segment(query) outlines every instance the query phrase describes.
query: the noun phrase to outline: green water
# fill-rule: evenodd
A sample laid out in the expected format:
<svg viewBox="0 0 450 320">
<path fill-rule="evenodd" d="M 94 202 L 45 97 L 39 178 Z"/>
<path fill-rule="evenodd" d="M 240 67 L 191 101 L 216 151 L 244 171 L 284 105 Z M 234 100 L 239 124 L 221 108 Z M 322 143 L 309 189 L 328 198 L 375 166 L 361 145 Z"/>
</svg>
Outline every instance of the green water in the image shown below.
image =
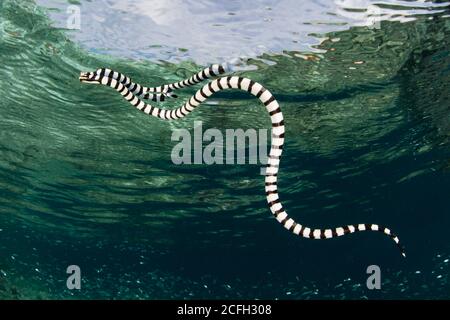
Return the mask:
<svg viewBox="0 0 450 320">
<path fill-rule="evenodd" d="M 391 240 L 376 233 L 361 233 L 325 242 L 295 238 L 278 225 L 266 206 L 264 184 L 259 165 L 173 165 L 170 155 L 175 143 L 170 140 L 173 129 L 185 128 L 193 132 L 194 121 L 203 121 L 203 128 L 268 128 L 271 124 L 264 108 L 249 96 L 236 92 L 222 93 L 188 117 L 175 122 L 165 122 L 145 116 L 128 105 L 118 94 L 106 87 L 81 85 L 78 80 L 79 72 L 108 67 L 125 73 L 140 83 L 158 85 L 184 79 L 204 67 L 188 59 L 176 63 L 96 54 L 69 40 L 66 31 L 53 26 L 45 10 L 31 1 L 0 1 L 0 299 L 81 299 L 232 298 L 308 299 L 327 298 L 448 298 L 450 292 L 448 259 L 450 255 L 448 229 L 450 225 L 449 168 L 450 107 L 449 100 L 450 57 L 450 25 L 448 10 L 407 22 L 383 21 L 380 30 L 354 26 L 346 30 L 327 33 L 315 52 L 285 50 L 280 54 L 264 53 L 246 62 L 253 70 L 237 72 L 267 86 L 282 105 L 286 126 L 286 141 L 279 176 L 280 196 L 291 216 L 298 221 L 313 226 L 324 227 L 363 222 L 381 223 L 396 231 L 406 248 L 408 258 L 403 260 Z M 382 290 L 374 292 L 366 289 L 366 268 L 375 263 L 382 269 Z M 73 263 L 82 269 L 82 291 L 71 291 L 66 288 L 66 268 Z M 196 89 L 180 90 L 179 99 L 160 103 L 168 109 L 186 100 Z"/>
</svg>

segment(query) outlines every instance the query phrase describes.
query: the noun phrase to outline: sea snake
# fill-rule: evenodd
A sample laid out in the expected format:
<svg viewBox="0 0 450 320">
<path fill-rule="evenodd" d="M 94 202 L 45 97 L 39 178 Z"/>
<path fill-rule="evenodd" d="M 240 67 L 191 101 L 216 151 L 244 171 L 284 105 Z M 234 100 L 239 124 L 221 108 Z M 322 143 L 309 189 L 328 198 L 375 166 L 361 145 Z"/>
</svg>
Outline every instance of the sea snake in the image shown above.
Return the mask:
<svg viewBox="0 0 450 320">
<path fill-rule="evenodd" d="M 405 252 L 396 235 L 388 228 L 375 224 L 357 224 L 327 229 L 316 229 L 305 226 L 291 219 L 283 208 L 278 195 L 277 177 L 285 136 L 285 126 L 280 106 L 274 96 L 262 85 L 250 79 L 238 76 L 229 76 L 217 78 L 202 87 L 182 106 L 172 110 L 158 108 L 144 102 L 139 97 L 158 101 L 171 94 L 174 90 L 194 85 L 212 77 L 218 76 L 227 72 L 227 66 L 216 64 L 199 72 L 190 78 L 182 81 L 157 87 L 144 87 L 134 82 L 128 77 L 118 72 L 104 68 L 91 72 L 82 72 L 79 78 L 80 82 L 105 85 L 115 89 L 130 103 L 138 109 L 149 115 L 165 120 L 173 120 L 185 117 L 203 102 L 216 92 L 229 89 L 237 89 L 248 92 L 259 99 L 267 109 L 272 123 L 271 136 L 271 148 L 269 153 L 265 176 L 265 189 L 267 202 L 271 212 L 278 222 L 282 224 L 286 229 L 299 236 L 312 239 L 328 239 L 341 236 L 359 231 L 375 231 L 382 232 L 393 240 L 401 251 L 402 256 L 406 256 Z"/>
</svg>

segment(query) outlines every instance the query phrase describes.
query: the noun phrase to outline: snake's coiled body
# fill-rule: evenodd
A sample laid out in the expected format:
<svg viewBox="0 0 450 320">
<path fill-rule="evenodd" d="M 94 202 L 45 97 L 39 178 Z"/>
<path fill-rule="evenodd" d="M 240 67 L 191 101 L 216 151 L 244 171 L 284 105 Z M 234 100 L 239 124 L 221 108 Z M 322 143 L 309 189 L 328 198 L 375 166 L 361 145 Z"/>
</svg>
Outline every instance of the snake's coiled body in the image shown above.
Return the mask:
<svg viewBox="0 0 450 320">
<path fill-rule="evenodd" d="M 271 92 L 258 83 L 247 78 L 236 76 L 229 76 L 216 79 L 203 86 L 182 106 L 172 110 L 161 109 L 144 102 L 139 97 L 156 100 L 159 94 L 170 93 L 174 90 L 193 85 L 213 76 L 217 76 L 226 72 L 226 68 L 219 65 L 213 65 L 188 79 L 175 83 L 158 87 L 148 88 L 132 82 L 130 78 L 117 72 L 107 69 L 101 69 L 91 73 L 81 73 L 80 81 L 101 84 L 111 87 L 117 91 L 131 104 L 144 113 L 165 120 L 175 120 L 185 117 L 213 94 L 223 90 L 236 89 L 247 92 L 258 98 L 265 107 L 270 117 L 272 126 L 271 133 L 271 144 L 265 176 L 265 189 L 267 202 L 274 217 L 285 228 L 296 235 L 312 239 L 328 239 L 359 231 L 369 230 L 382 232 L 391 238 L 398 246 L 404 257 L 405 253 L 399 242 L 398 237 L 387 228 L 376 224 L 357 224 L 327 229 L 316 229 L 305 226 L 290 218 L 281 204 L 278 193 L 277 177 L 285 136 L 285 128 L 283 116 L 280 106 Z"/>
</svg>

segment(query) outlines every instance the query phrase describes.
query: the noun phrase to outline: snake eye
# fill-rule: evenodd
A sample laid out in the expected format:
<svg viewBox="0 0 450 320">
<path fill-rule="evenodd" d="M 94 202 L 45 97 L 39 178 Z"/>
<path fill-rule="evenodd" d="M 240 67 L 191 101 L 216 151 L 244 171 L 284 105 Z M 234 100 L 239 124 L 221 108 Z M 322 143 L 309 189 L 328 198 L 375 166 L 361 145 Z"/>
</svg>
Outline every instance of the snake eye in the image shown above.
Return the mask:
<svg viewBox="0 0 450 320">
<path fill-rule="evenodd" d="M 97 83 L 96 79 L 95 78 L 97 77 L 95 72 L 81 72 L 80 75 L 79 79 L 81 82 L 94 83 L 94 82 Z"/>
</svg>

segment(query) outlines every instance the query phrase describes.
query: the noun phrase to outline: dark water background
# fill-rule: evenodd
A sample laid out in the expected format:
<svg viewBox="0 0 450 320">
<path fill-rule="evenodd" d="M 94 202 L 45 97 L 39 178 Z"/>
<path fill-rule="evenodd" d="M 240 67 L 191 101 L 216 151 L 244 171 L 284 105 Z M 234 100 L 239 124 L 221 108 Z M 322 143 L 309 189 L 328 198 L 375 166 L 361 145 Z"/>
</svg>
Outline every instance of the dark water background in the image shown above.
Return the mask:
<svg viewBox="0 0 450 320">
<path fill-rule="evenodd" d="M 450 33 L 449 4 L 442 1 L 390 1 L 379 4 L 380 28 L 368 27 L 370 1 L 312 1 L 299 3 L 292 1 L 262 1 L 257 7 L 231 1 L 227 6 L 207 2 L 180 2 L 150 10 L 157 2 L 91 1 L 0 1 L 0 298 L 34 299 L 39 298 L 118 298 L 250 298 L 308 299 L 327 298 L 446 298 L 450 296 L 449 272 L 450 182 L 449 167 L 450 107 L 449 96 L 450 64 Z M 328 241 L 316 241 L 295 238 L 278 225 L 266 207 L 263 182 L 257 165 L 174 165 L 171 161 L 171 131 L 179 127 L 193 131 L 194 120 L 202 120 L 204 128 L 268 128 L 269 120 L 264 109 L 250 97 L 236 92 L 223 93 L 187 118 L 176 122 L 163 122 L 140 114 L 108 88 L 79 85 L 78 72 L 107 66 L 133 76 L 140 83 L 157 85 L 185 78 L 208 64 L 231 60 L 241 56 L 239 73 L 267 85 L 282 105 L 287 131 L 279 178 L 280 194 L 288 212 L 298 221 L 319 228 L 367 221 L 387 225 L 399 235 L 409 255 L 404 260 L 388 237 L 366 232 Z M 66 268 L 73 263 L 82 267 L 82 291 L 75 292 L 66 289 Z M 82 30 L 65 30 L 66 8 L 71 3 L 82 8 Z M 375 292 L 366 289 L 366 268 L 375 263 L 382 269 L 382 290 Z M 176 101 L 163 102 L 166 107 L 178 105 L 195 91 L 187 88 Z"/>
</svg>

